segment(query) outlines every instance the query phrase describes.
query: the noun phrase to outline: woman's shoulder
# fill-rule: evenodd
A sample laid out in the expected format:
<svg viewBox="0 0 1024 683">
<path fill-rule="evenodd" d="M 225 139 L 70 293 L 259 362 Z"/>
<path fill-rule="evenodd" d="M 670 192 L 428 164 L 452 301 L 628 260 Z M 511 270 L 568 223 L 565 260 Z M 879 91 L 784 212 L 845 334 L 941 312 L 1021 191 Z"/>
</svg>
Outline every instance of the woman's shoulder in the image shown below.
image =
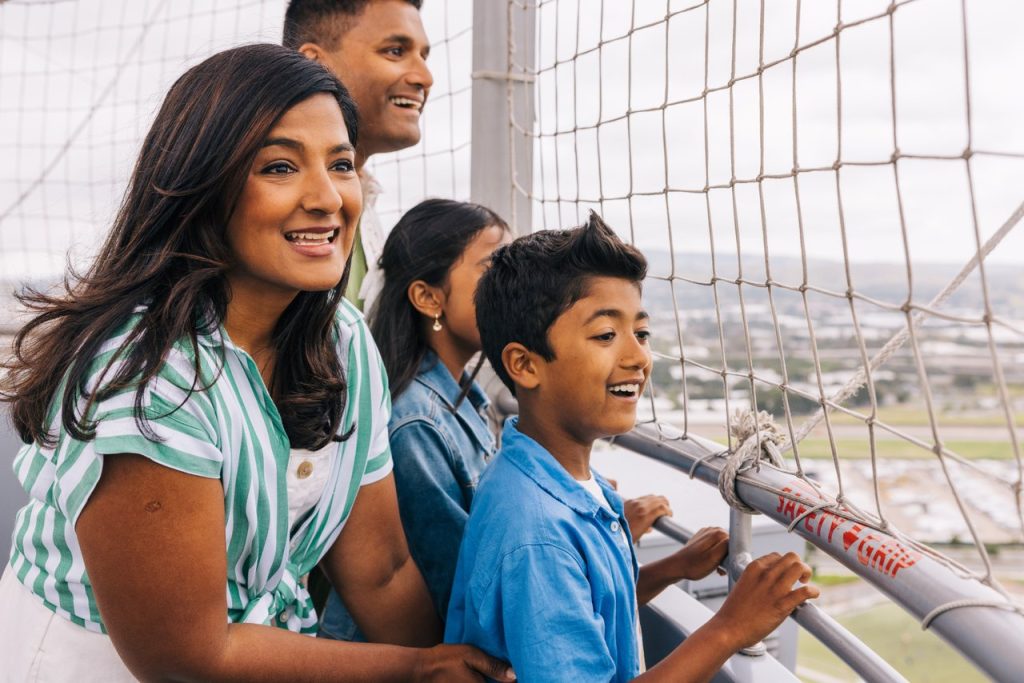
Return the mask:
<svg viewBox="0 0 1024 683">
<path fill-rule="evenodd" d="M 358 308 L 347 299 L 342 298 L 335 313 L 335 334 L 337 338 L 337 348 L 342 361 L 346 365 L 355 358 L 370 359 L 379 359 L 379 353 L 374 342 L 364 315 Z"/>
<path fill-rule="evenodd" d="M 367 326 L 364 313 L 347 299 L 343 297 L 337 308 L 335 316 L 336 324 L 342 328 L 364 328 Z"/>
<path fill-rule="evenodd" d="M 146 336 L 146 331 L 140 328 L 145 325 L 145 307 L 140 306 L 125 320 L 113 328 L 91 356 L 90 365 L 90 383 L 113 379 L 121 365 L 126 362 Z M 217 371 L 210 366 L 213 358 L 219 354 L 210 352 L 217 344 L 212 335 L 199 333 L 195 341 L 187 334 L 170 343 L 154 369 L 153 378 L 188 378 L 190 382 L 194 379 L 197 366 L 203 375 Z"/>
</svg>

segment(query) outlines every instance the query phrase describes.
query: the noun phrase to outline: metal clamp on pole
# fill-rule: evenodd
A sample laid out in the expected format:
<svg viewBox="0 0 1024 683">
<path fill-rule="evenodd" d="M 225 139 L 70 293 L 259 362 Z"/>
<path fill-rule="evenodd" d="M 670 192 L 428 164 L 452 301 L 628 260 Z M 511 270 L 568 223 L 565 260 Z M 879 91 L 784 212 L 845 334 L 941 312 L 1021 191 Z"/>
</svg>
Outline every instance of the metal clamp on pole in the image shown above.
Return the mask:
<svg viewBox="0 0 1024 683">
<path fill-rule="evenodd" d="M 482 79 L 500 81 L 508 81 L 522 83 L 534 83 L 536 79 L 532 74 L 480 70 L 471 72 L 471 78 L 475 80 Z"/>
</svg>

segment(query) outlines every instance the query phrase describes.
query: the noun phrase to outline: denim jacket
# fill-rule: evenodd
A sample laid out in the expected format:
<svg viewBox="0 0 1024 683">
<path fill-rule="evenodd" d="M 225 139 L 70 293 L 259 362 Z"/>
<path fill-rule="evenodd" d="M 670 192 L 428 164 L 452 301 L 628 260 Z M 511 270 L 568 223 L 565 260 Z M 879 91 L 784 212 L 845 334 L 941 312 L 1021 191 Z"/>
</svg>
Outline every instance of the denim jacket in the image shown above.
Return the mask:
<svg viewBox="0 0 1024 683">
<path fill-rule="evenodd" d="M 453 410 L 462 390 L 451 374 L 434 353 L 428 350 L 413 381 L 393 403 L 389 432 L 400 512 L 411 555 L 422 573 L 433 602 L 442 620 L 446 615 L 462 534 L 479 478 L 495 451 L 495 440 L 487 425 L 485 411 L 488 405 L 486 393 L 474 382 L 464 401 Z M 325 636 L 345 640 L 362 639 L 337 593 L 331 592 L 321 624 L 321 631 Z"/>
</svg>

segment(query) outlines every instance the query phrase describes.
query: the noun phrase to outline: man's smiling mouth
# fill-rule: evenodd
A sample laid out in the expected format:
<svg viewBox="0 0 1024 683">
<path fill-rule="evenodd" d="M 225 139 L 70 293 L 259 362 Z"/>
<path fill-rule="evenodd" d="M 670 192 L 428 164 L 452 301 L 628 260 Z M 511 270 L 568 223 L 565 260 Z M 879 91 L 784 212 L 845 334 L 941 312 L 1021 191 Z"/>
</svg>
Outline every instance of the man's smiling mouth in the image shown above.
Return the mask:
<svg viewBox="0 0 1024 683">
<path fill-rule="evenodd" d="M 393 96 L 388 98 L 389 102 L 402 108 L 415 110 L 416 111 L 421 111 L 423 107 L 423 101 L 400 96 Z"/>
</svg>

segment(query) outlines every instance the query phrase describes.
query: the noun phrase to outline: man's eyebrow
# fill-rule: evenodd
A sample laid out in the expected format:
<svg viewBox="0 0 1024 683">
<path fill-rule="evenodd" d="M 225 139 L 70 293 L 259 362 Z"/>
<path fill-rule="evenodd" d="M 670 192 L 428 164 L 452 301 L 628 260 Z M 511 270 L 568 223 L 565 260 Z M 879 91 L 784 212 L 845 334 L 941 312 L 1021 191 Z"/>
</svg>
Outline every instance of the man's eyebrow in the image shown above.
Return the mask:
<svg viewBox="0 0 1024 683">
<path fill-rule="evenodd" d="M 269 138 L 263 142 L 262 147 L 277 146 L 281 146 L 297 150 L 301 152 L 305 149 L 305 145 L 300 141 L 289 138 L 281 137 Z M 348 142 L 344 142 L 334 146 L 328 150 L 328 154 L 336 154 L 342 152 L 355 152 L 354 146 Z"/>
<path fill-rule="evenodd" d="M 586 325 L 601 317 L 610 317 L 616 319 L 623 319 L 627 317 L 624 312 L 618 309 L 606 308 L 595 311 L 583 324 Z M 646 320 L 650 318 L 649 312 L 642 310 L 636 314 L 634 321 Z"/>
<path fill-rule="evenodd" d="M 403 48 L 410 49 L 414 46 L 415 42 L 411 36 L 404 34 L 392 34 L 383 39 L 382 43 L 388 44 L 393 43 L 399 43 Z M 428 44 L 423 47 L 424 56 L 429 55 L 431 46 Z"/>
</svg>

